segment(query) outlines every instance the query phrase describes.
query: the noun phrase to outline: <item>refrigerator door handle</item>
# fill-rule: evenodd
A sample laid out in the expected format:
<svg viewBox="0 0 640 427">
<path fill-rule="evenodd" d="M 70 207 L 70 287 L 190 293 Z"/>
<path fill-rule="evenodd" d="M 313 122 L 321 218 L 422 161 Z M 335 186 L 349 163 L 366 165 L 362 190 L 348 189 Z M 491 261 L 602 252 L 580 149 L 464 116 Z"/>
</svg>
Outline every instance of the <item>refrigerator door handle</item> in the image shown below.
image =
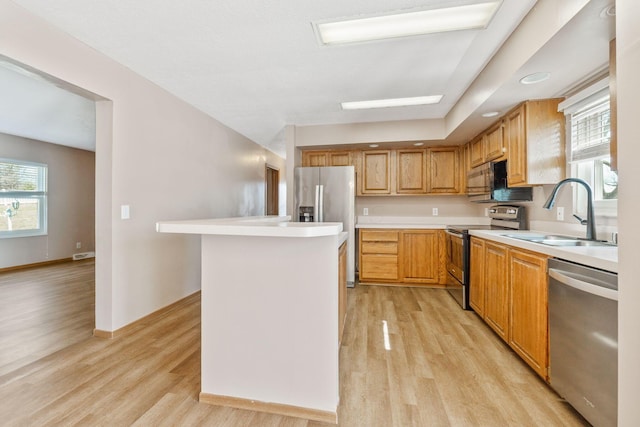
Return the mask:
<svg viewBox="0 0 640 427">
<path fill-rule="evenodd" d="M 319 217 L 320 191 L 320 185 L 315 185 L 315 199 L 314 206 L 313 219 L 314 223 L 319 221 Z"/>
<path fill-rule="evenodd" d="M 317 216 L 318 214 L 318 222 L 324 222 L 324 185 L 319 185 L 318 211 Z"/>
</svg>

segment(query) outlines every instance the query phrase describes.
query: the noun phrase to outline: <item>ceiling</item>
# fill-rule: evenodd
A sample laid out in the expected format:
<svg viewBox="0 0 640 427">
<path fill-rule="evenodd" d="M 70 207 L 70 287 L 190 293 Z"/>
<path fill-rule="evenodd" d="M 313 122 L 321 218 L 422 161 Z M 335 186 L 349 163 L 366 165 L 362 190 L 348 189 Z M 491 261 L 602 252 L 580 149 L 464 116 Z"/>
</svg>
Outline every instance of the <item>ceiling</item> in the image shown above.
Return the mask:
<svg viewBox="0 0 640 427">
<path fill-rule="evenodd" d="M 215 1 L 119 0 L 61 0 L 50 2 L 35 0 L 13 0 L 18 4 L 191 104 L 247 137 L 281 155 L 285 152 L 283 130 L 286 125 L 308 125 L 424 119 L 440 119 L 446 116 L 487 63 L 537 1 L 533 0 L 504 0 L 488 28 L 339 46 L 320 46 L 311 23 L 336 18 L 368 16 L 394 10 L 414 10 L 480 2 L 484 0 L 328 0 L 319 1 L 285 0 L 269 2 L 258 0 Z M 608 53 L 591 54 L 594 44 L 606 45 L 611 34 L 612 20 L 599 19 L 598 12 L 606 0 L 593 0 L 593 13 L 573 25 L 566 35 L 555 37 L 546 48 L 528 62 L 521 72 L 548 71 L 562 76 L 545 84 L 544 93 L 538 88 L 519 85 L 515 76 L 486 101 L 482 108 L 503 111 L 523 99 L 555 96 L 606 65 Z M 372 99 L 407 97 L 443 93 L 443 100 L 438 105 L 379 109 L 363 111 L 342 111 L 339 102 Z M 91 137 L 92 102 L 66 100 L 69 111 L 66 116 L 77 123 L 88 149 L 95 149 Z M 18 85 L 14 80 L 12 93 L 18 95 L 20 86 L 28 91 L 30 103 L 20 115 L 33 108 L 35 118 L 53 104 L 53 93 L 34 94 L 34 82 Z M 451 136 L 460 139 L 480 130 L 487 122 L 470 116 Z M 0 60 L 0 83 L 12 73 L 21 81 L 29 77 L 3 66 Z M 575 52 L 586 49 L 588 54 L 566 60 L 567 47 Z M 71 133 L 74 126 L 64 119 L 58 127 Z M 50 116 L 45 116 L 46 127 L 55 127 Z M 12 107 L 0 106 L 0 112 L 16 109 Z M 61 143 L 48 136 L 40 140 Z M 0 131 L 10 133 L 0 121 Z"/>
</svg>

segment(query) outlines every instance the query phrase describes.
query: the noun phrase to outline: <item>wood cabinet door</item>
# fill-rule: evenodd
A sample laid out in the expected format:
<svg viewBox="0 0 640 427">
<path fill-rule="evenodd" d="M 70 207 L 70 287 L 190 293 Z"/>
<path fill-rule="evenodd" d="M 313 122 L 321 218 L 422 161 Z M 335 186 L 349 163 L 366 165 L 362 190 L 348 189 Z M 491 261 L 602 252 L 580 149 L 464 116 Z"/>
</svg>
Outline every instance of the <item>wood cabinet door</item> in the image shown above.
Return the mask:
<svg viewBox="0 0 640 427">
<path fill-rule="evenodd" d="M 470 306 L 480 317 L 484 317 L 485 307 L 485 241 L 472 236 L 470 243 L 470 259 L 469 263 L 470 271 L 470 277 L 468 286 L 469 294 Z"/>
<path fill-rule="evenodd" d="M 342 151 L 338 152 L 327 152 L 328 160 L 328 166 L 350 166 L 353 164 L 351 158 L 351 153 L 347 151 Z"/>
<path fill-rule="evenodd" d="M 428 188 L 426 192 L 440 194 L 460 194 L 459 179 L 459 156 L 457 147 L 438 147 L 428 149 L 429 166 L 428 177 Z"/>
<path fill-rule="evenodd" d="M 499 159 L 505 156 L 504 141 L 504 126 L 501 122 L 489 129 L 486 134 L 485 149 L 485 160 L 490 161 Z"/>
<path fill-rule="evenodd" d="M 485 162 L 485 137 L 483 133 L 474 139 L 469 143 L 470 157 L 470 166 L 475 167 L 481 165 Z"/>
<path fill-rule="evenodd" d="M 396 150 L 397 167 L 396 180 L 397 185 L 396 192 L 400 194 L 422 194 L 426 193 L 427 186 L 426 165 L 426 150 L 422 149 L 411 149 L 407 150 Z"/>
<path fill-rule="evenodd" d="M 341 343 L 344 329 L 347 307 L 347 252 L 346 250 L 347 246 L 346 242 L 340 246 L 338 254 L 338 262 L 339 266 L 338 270 L 339 274 L 338 279 L 338 306 L 339 310 L 338 315 L 338 328 L 339 344 Z"/>
<path fill-rule="evenodd" d="M 399 255 L 402 267 L 402 281 L 409 283 L 427 283 L 434 284 L 439 283 L 440 279 L 439 268 L 439 242 L 437 230 L 412 230 L 410 231 L 402 231 L 400 238 L 401 243 Z"/>
<path fill-rule="evenodd" d="M 546 270 L 547 258 L 540 255 L 511 248 L 509 252 L 510 290 L 510 300 L 509 345 L 541 376 L 547 380 L 548 354 L 548 283 Z"/>
<path fill-rule="evenodd" d="M 503 339 L 508 342 L 509 303 L 508 270 L 507 247 L 503 245 L 490 242 L 485 242 L 485 305 L 484 318 L 488 325 Z"/>
<path fill-rule="evenodd" d="M 513 186 L 522 185 L 527 183 L 527 166 L 525 109 L 526 105 L 524 104 L 508 115 L 505 124 L 507 155 L 508 160 L 507 165 L 508 185 Z"/>
<path fill-rule="evenodd" d="M 326 152 L 322 151 L 323 152 L 312 151 L 310 152 L 303 152 L 303 166 L 310 167 L 327 166 L 327 157 Z"/>
<path fill-rule="evenodd" d="M 364 151 L 362 154 L 362 194 L 391 194 L 391 150 L 377 150 L 375 151 Z"/>
</svg>

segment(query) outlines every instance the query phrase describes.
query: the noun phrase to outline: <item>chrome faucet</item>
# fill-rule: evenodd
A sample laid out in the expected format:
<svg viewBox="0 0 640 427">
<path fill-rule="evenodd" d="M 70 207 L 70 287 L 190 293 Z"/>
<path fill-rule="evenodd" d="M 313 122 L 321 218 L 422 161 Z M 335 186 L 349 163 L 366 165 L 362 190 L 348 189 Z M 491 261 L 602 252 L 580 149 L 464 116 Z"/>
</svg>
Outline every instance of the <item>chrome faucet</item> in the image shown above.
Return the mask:
<svg viewBox="0 0 640 427">
<path fill-rule="evenodd" d="M 555 199 L 560 188 L 568 182 L 575 182 L 584 186 L 587 192 L 587 218 L 586 220 L 574 214 L 574 216 L 579 220 L 582 225 L 586 225 L 586 240 L 596 240 L 596 235 L 595 218 L 593 200 L 593 192 L 589 184 L 584 180 L 577 178 L 567 178 L 557 183 L 552 191 L 552 192 L 543 207 L 546 209 L 551 209 L 555 203 Z"/>
</svg>

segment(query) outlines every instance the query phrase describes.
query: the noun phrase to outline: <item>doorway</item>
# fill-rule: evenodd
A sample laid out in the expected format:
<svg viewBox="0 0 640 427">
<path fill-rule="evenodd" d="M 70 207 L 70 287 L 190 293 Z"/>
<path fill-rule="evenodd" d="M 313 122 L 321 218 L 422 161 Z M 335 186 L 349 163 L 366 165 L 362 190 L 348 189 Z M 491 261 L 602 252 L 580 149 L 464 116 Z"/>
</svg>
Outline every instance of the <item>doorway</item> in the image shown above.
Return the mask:
<svg viewBox="0 0 640 427">
<path fill-rule="evenodd" d="M 279 215 L 279 169 L 270 165 L 266 165 L 265 180 L 265 192 L 266 196 L 265 207 L 265 215 Z"/>
</svg>

